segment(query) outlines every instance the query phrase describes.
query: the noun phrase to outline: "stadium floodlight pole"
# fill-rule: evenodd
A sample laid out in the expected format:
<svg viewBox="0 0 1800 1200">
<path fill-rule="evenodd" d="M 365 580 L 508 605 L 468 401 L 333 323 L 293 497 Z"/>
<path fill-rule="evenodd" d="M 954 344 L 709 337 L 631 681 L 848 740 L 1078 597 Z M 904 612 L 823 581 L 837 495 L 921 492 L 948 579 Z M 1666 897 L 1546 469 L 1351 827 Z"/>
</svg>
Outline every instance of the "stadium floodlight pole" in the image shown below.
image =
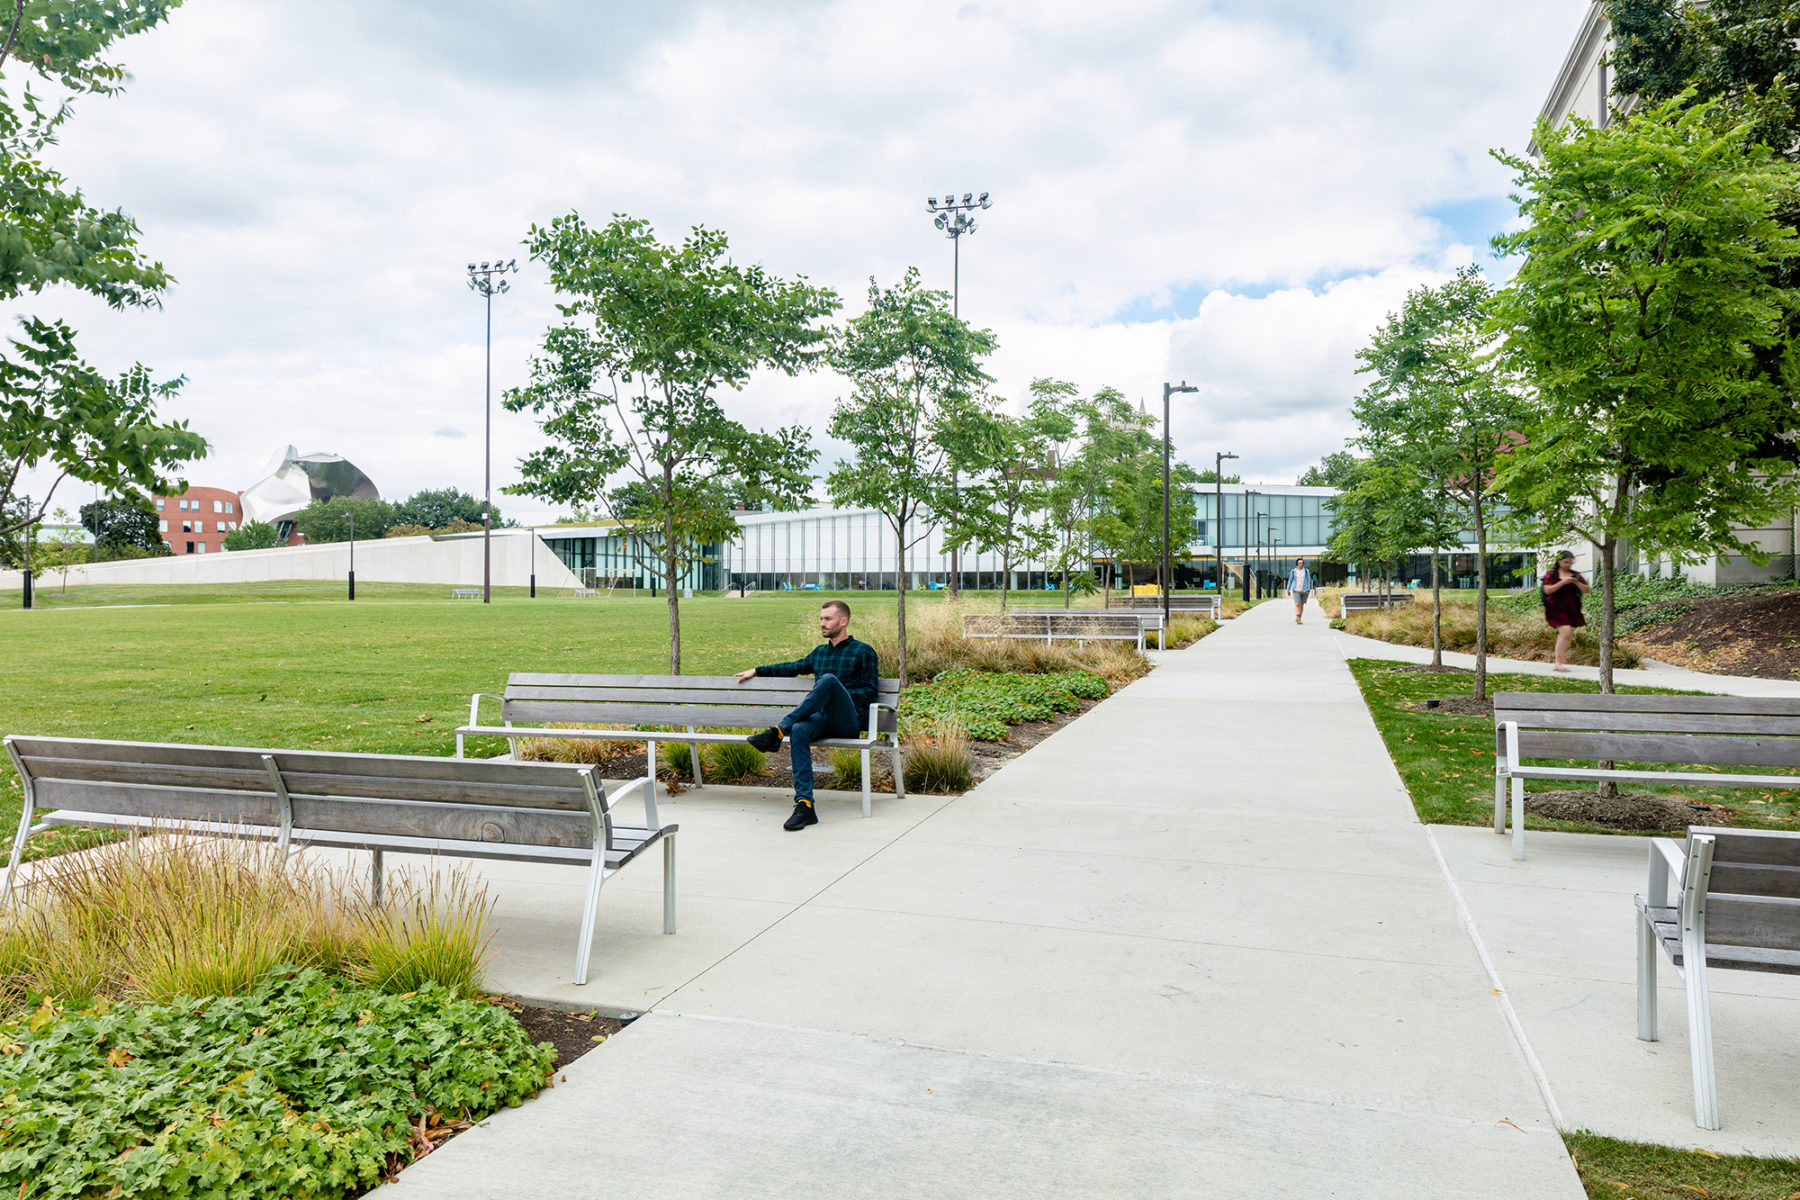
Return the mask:
<svg viewBox="0 0 1800 1200">
<path fill-rule="evenodd" d="M 1172 553 L 1170 530 L 1170 460 L 1171 452 L 1170 407 L 1172 394 L 1198 392 L 1197 388 L 1187 384 L 1184 378 L 1178 386 L 1165 382 L 1163 388 L 1164 426 L 1162 474 L 1163 491 L 1162 500 L 1162 599 L 1163 633 L 1159 639 L 1159 648 L 1165 648 L 1170 619 L 1170 593 L 1173 583 Z"/>
<path fill-rule="evenodd" d="M 959 317 L 960 240 L 964 233 L 973 233 L 979 227 L 970 215 L 977 210 L 984 210 L 993 207 L 989 192 L 978 194 L 965 193 L 959 202 L 954 193 L 946 193 L 941 202 L 937 196 L 928 197 L 926 210 L 934 216 L 934 225 L 953 241 L 953 317 Z M 960 594 L 960 552 L 954 545 L 950 550 L 950 600 L 957 600 Z M 953 471 L 953 489 L 959 490 L 958 474 Z"/>
<path fill-rule="evenodd" d="M 484 479 L 483 604 L 491 603 L 491 369 L 492 347 L 492 297 L 509 291 L 509 283 L 503 278 L 496 280 L 495 276 L 517 271 L 516 259 L 468 264 L 468 287 L 483 296 L 486 306 L 486 372 L 484 386 Z"/>
<path fill-rule="evenodd" d="M 1218 595 L 1222 604 L 1224 582 L 1223 549 L 1224 516 L 1222 504 L 1222 461 L 1238 459 L 1236 453 L 1218 452 L 1215 456 L 1215 515 L 1214 526 L 1210 533 L 1210 539 L 1215 546 L 1217 567 L 1217 583 Z"/>
</svg>

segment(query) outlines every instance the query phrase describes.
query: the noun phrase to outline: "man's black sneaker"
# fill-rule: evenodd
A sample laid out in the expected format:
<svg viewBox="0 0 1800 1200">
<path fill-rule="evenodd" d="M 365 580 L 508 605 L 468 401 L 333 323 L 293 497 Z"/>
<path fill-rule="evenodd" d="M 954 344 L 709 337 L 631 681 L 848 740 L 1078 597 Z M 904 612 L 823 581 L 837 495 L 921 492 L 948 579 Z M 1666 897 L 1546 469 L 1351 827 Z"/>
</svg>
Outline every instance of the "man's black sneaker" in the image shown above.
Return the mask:
<svg viewBox="0 0 1800 1200">
<path fill-rule="evenodd" d="M 790 831 L 796 831 L 808 826 L 818 824 L 818 818 L 813 804 L 806 800 L 796 798 L 794 811 L 784 824 L 784 829 Z"/>
<path fill-rule="evenodd" d="M 777 727 L 771 727 L 763 731 L 751 736 L 747 739 L 750 746 L 764 753 L 771 753 L 779 749 L 782 738 L 781 730 Z"/>
</svg>

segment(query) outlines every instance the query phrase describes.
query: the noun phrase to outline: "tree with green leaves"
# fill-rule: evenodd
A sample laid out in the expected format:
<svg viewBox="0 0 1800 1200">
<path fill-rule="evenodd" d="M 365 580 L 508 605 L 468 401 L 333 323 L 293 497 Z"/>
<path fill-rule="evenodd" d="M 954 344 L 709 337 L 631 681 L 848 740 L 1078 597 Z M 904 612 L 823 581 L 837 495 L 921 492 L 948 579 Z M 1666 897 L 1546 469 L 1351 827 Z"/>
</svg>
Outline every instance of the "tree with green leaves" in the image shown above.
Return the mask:
<svg viewBox="0 0 1800 1200">
<path fill-rule="evenodd" d="M 396 523 L 421 527 L 428 530 L 445 530 L 457 519 L 479 525 L 484 517 L 484 502 L 457 488 L 448 487 L 440 489 L 423 489 L 394 505 Z M 492 510 L 492 526 L 497 529 L 503 525 L 500 509 L 496 505 Z"/>
<path fill-rule="evenodd" d="M 1546 525 L 1584 536 L 1597 549 L 1601 587 L 1600 671 L 1602 691 L 1612 692 L 1616 576 L 1627 541 L 1641 554 L 1685 561 L 1734 549 L 1759 562 L 1767 558 L 1736 531 L 1766 524 L 1795 506 L 1794 347 L 1784 330 L 1795 312 L 1795 296 L 1771 277 L 1800 256 L 1800 239 L 1780 218 L 1800 194 L 1800 170 L 1750 141 L 1750 122 L 1723 123 L 1718 105 L 1677 98 L 1598 130 L 1579 120 L 1558 131 L 1540 123 L 1536 136 L 1542 160 L 1500 156 L 1518 175 L 1524 230 L 1496 239 L 1496 248 L 1525 257 L 1517 276 L 1494 298 L 1495 321 L 1509 361 L 1533 388 L 1540 404 L 1522 445 L 1501 456 L 1499 483 L 1526 511 L 1545 515 Z"/>
<path fill-rule="evenodd" d="M 394 505 L 378 499 L 337 496 L 323 501 L 314 499 L 293 518 L 293 530 L 298 533 L 310 544 L 336 543 L 357 540 L 372 540 L 384 538 L 388 529 L 396 523 Z"/>
<path fill-rule="evenodd" d="M 111 553 L 128 548 L 160 553 L 165 545 L 164 535 L 158 530 L 158 519 L 149 501 L 139 495 L 107 498 L 79 506 L 80 523 L 94 536 L 98 559 L 106 561 Z"/>
<path fill-rule="evenodd" d="M 990 407 L 982 361 L 996 346 L 991 332 L 975 330 L 952 314 L 949 294 L 923 287 L 917 268 L 909 268 L 897 286 L 883 289 L 871 278 L 866 311 L 849 321 L 831 351 L 831 365 L 852 384 L 852 394 L 836 401 L 829 432 L 852 447 L 852 456 L 831 470 L 826 485 L 833 501 L 880 511 L 895 534 L 899 675 L 905 679 L 907 563 L 909 550 L 928 535 L 931 521 L 953 522 L 963 510 L 960 490 L 952 482 L 952 469 L 971 455 L 976 418 Z"/>
<path fill-rule="evenodd" d="M 1061 578 L 1064 607 L 1069 608 L 1073 594 L 1094 589 L 1093 559 L 1127 431 L 1138 421 L 1137 415 L 1120 391 L 1104 386 L 1089 397 L 1067 396 L 1068 435 L 1055 446 L 1057 469 L 1048 498 L 1048 517 L 1054 539 L 1049 559 Z M 1102 589 L 1110 589 L 1110 567 Z"/>
<path fill-rule="evenodd" d="M 1306 469 L 1296 481 L 1296 486 L 1307 486 L 1343 488 L 1351 485 L 1359 477 L 1358 472 L 1361 461 L 1356 455 L 1347 451 L 1339 451 L 1326 454 L 1320 463 Z"/>
<path fill-rule="evenodd" d="M 1501 457 L 1512 450 L 1532 410 L 1518 381 L 1494 354 L 1489 310 L 1493 292 L 1479 268 L 1470 265 L 1445 284 L 1414 289 L 1358 354 L 1362 371 L 1374 376 L 1351 410 L 1363 429 L 1355 444 L 1376 457 L 1403 456 L 1420 481 L 1419 514 L 1436 548 L 1455 544 L 1464 528 L 1475 532 L 1477 573 L 1475 698 L 1485 698 L 1488 588 L 1487 553 L 1497 502 L 1492 483 Z M 1441 598 L 1437 555 L 1433 551 L 1434 665 L 1441 665 Z"/>
<path fill-rule="evenodd" d="M 1073 384 L 1041 377 L 1032 383 L 1028 412 L 1017 417 L 1002 413 L 982 413 L 972 419 L 968 453 L 959 465 L 968 474 L 961 514 L 946 525 L 947 545 L 999 553 L 1001 560 L 1000 609 L 1005 613 L 1014 570 L 1020 562 L 1049 557 L 1056 544 L 1051 505 L 1056 475 L 1056 450 L 1071 440 L 1077 424 L 1070 406 L 1078 391 Z"/>
<path fill-rule="evenodd" d="M 238 529 L 229 533 L 222 542 L 223 548 L 228 551 L 236 551 L 275 548 L 279 543 L 277 529 L 272 525 L 264 522 L 252 521 L 244 524 Z M 391 528 L 384 536 L 392 536 Z"/>
<path fill-rule="evenodd" d="M 0 191 L 0 300 L 13 301 L 61 284 L 98 297 L 114 308 L 155 307 L 170 280 L 161 264 L 145 259 L 138 246 L 138 227 L 125 213 L 94 207 L 68 180 L 45 161 L 77 97 L 114 94 L 123 88 L 125 70 L 104 57 L 115 41 L 161 24 L 175 3 L 152 0 L 17 0 L 0 10 L 0 148 L 6 185 Z M 169 473 L 206 452 L 206 442 L 182 423 L 157 421 L 157 403 L 174 395 L 182 380 L 157 381 L 141 364 L 110 378 L 83 362 L 68 324 L 26 316 L 8 352 L 0 352 L 0 538 L 42 521 L 62 481 L 72 478 L 116 491 L 172 492 L 184 489 Z M 48 472 L 51 482 L 33 488 L 31 505 L 21 503 L 26 470 Z M 32 91 L 32 76 L 63 93 L 62 101 L 50 105 Z"/>
<path fill-rule="evenodd" d="M 840 306 L 835 292 L 730 261 L 726 235 L 698 226 L 678 245 L 659 241 L 648 222 L 620 215 L 597 229 L 572 212 L 530 232 L 525 242 L 533 259 L 548 266 L 561 314 L 532 363 L 530 384 L 506 393 L 505 408 L 536 413 L 548 444 L 521 460 L 522 482 L 508 491 L 566 504 L 594 504 L 607 513 L 636 552 L 657 561 L 667 593 L 671 673 L 681 673 L 680 587 L 683 576 L 711 545 L 728 539 L 736 529 L 730 498 L 748 495 L 790 508 L 808 500 L 816 451 L 804 427 L 755 432 L 727 416 L 718 395 L 742 388 L 759 369 L 797 374 L 819 365 L 829 336 L 820 323 Z M 620 481 L 634 484 L 630 514 L 614 509 Z"/>
</svg>

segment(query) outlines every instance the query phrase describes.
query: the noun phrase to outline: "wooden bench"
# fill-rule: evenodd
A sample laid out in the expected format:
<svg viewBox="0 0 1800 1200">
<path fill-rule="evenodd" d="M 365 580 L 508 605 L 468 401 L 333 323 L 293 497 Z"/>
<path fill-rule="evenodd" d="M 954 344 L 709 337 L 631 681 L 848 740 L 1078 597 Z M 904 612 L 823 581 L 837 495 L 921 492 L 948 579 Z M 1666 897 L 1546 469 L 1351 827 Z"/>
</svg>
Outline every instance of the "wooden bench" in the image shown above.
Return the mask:
<svg viewBox="0 0 1800 1200">
<path fill-rule="evenodd" d="M 1414 600 L 1413 594 L 1406 592 L 1385 593 L 1373 592 L 1346 592 L 1339 595 L 1340 617 L 1347 618 L 1354 612 L 1372 611 L 1412 604 Z"/>
<path fill-rule="evenodd" d="M 1145 612 L 1084 609 L 1014 610 L 1004 614 L 965 614 L 962 619 L 964 638 L 996 638 L 1045 641 L 1132 641 L 1141 652 L 1145 647 L 1145 631 L 1162 629 L 1160 609 Z"/>
<path fill-rule="evenodd" d="M 1800 833 L 1690 827 L 1685 844 L 1666 838 L 1651 841 L 1647 892 L 1634 898 L 1638 913 L 1638 1038 L 1657 1041 L 1657 964 L 1659 953 L 1668 955 L 1685 987 L 1696 1124 L 1705 1129 L 1720 1129 L 1713 1051 L 1707 974 L 1710 967 L 1800 975 Z"/>
<path fill-rule="evenodd" d="M 274 839 L 284 853 L 294 844 L 372 851 L 371 894 L 380 901 L 384 852 L 530 861 L 587 867 L 588 881 L 574 966 L 574 983 L 585 985 L 598 898 L 604 881 L 660 841 L 663 847 L 664 933 L 675 933 L 675 825 L 659 823 L 652 779 L 641 779 L 615 788 L 615 794 L 636 790 L 643 794 L 645 824 L 618 824 L 603 783 L 593 767 L 388 755 L 9 736 L 3 741 L 24 785 L 24 805 L 9 863 L 19 865 L 29 834 L 55 826 L 83 826 L 140 831 L 161 830 Z M 8 868 L 4 894 L 9 896 L 16 870 Z"/>
<path fill-rule="evenodd" d="M 1216 594 L 1174 594 L 1169 597 L 1169 612 L 1199 613 L 1216 621 L 1220 619 L 1221 609 L 1221 597 Z M 1161 612 L 1162 600 L 1158 597 L 1121 596 L 1108 597 L 1105 610 L 1152 610 Z"/>
<path fill-rule="evenodd" d="M 480 599 L 482 595 L 482 590 L 478 588 L 451 588 L 450 593 L 450 599 Z"/>
<path fill-rule="evenodd" d="M 1800 699 L 1547 693 L 1498 693 L 1494 696 L 1496 741 L 1495 832 L 1505 834 L 1507 785 L 1511 786 L 1514 859 L 1524 859 L 1524 781 L 1528 779 L 1800 789 L 1800 775 L 1656 769 L 1604 769 L 1575 763 L 1622 762 L 1668 766 L 1800 767 Z"/>
<path fill-rule="evenodd" d="M 466 736 L 506 736 L 515 754 L 519 737 L 551 737 L 645 742 L 650 776 L 655 774 L 658 743 L 688 743 L 695 786 L 703 786 L 699 744 L 744 742 L 746 734 L 694 731 L 700 726 L 757 731 L 774 725 L 805 697 L 815 682 L 808 678 L 754 678 L 739 685 L 733 676 L 602 675 L 514 673 L 509 678 L 503 695 L 477 693 L 472 696 L 468 724 L 456 731 L 456 757 L 464 756 Z M 870 752 L 883 747 L 890 753 L 897 796 L 905 796 L 897 717 L 900 681 L 882 678 L 861 737 L 817 740 L 813 747 L 854 749 L 860 751 L 863 816 L 872 815 Z M 481 699 L 499 700 L 501 725 L 481 725 L 478 712 Z M 631 727 L 622 729 L 548 728 L 550 722 Z"/>
</svg>

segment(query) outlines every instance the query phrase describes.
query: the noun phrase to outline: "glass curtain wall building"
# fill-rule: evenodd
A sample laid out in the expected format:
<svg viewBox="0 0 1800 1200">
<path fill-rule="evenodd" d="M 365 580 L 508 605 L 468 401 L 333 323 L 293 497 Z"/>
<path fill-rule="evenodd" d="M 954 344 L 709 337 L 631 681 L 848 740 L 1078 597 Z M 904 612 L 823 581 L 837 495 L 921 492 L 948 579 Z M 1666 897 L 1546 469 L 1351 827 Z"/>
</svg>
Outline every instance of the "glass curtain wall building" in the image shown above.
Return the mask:
<svg viewBox="0 0 1800 1200">
<path fill-rule="evenodd" d="M 794 512 L 738 511 L 738 534 L 725 543 L 700 547 L 679 586 L 697 591 L 746 590 L 892 591 L 897 583 L 896 538 L 885 516 L 871 510 L 820 508 Z M 1225 485 L 1221 495 L 1204 485 L 1194 493 L 1196 518 L 1185 544 L 1177 529 L 1173 554 L 1177 589 L 1216 590 L 1221 551 L 1227 587 L 1241 587 L 1246 572 L 1266 590 L 1284 582 L 1298 557 L 1305 556 L 1323 584 L 1341 584 L 1355 579 L 1347 565 L 1322 561 L 1331 535 L 1331 515 L 1324 505 L 1335 489 L 1289 485 Z M 591 587 L 661 587 L 660 567 L 654 560 L 642 561 L 614 523 L 539 527 L 541 539 Z M 939 529 L 921 524 L 908 530 L 907 583 L 909 589 L 934 590 L 949 586 L 950 558 Z M 960 587 L 970 590 L 997 590 L 1003 565 L 999 553 L 962 551 Z M 1119 562 L 1100 555 L 1090 561 L 1094 574 L 1118 588 L 1156 581 L 1157 561 Z M 1496 587 L 1517 586 L 1533 577 L 1534 556 L 1502 548 L 1490 554 L 1490 580 Z M 1013 563 L 1012 589 L 1056 590 L 1061 576 L 1045 561 Z M 1465 546 L 1439 555 L 1445 587 L 1474 587 L 1474 556 Z M 1429 555 L 1418 554 L 1398 565 L 1398 582 L 1429 581 Z"/>
</svg>

